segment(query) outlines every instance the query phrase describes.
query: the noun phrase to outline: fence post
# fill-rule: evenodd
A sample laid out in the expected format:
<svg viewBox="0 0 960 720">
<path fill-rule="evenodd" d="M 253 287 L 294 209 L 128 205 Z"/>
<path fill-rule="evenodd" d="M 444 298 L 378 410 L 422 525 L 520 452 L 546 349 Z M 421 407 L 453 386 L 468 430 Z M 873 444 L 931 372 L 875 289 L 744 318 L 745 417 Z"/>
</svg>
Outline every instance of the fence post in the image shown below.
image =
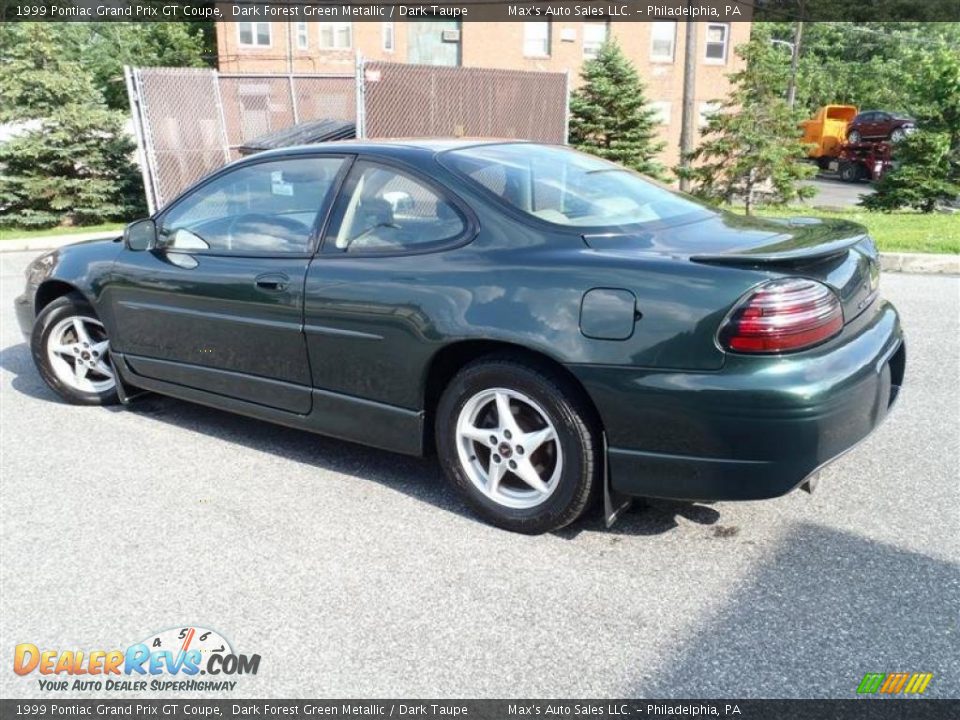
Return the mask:
<svg viewBox="0 0 960 720">
<path fill-rule="evenodd" d="M 148 151 L 141 105 L 141 98 L 135 76 L 136 70 L 124 64 L 123 71 L 131 113 L 131 117 L 137 148 L 137 159 L 140 166 L 148 212 L 152 215 L 157 209 L 155 190 L 151 171 L 153 167 L 148 160 Z"/>
<path fill-rule="evenodd" d="M 299 117 L 297 99 L 295 89 L 294 75 L 293 77 L 292 71 L 288 76 L 290 97 L 291 97 L 291 103 L 294 125 L 299 125 Z"/>
<path fill-rule="evenodd" d="M 366 139 L 366 123 L 364 61 L 362 55 L 358 52 L 356 56 L 355 78 L 356 86 L 355 94 L 356 98 L 356 106 L 355 135 L 357 139 Z"/>
<path fill-rule="evenodd" d="M 219 113 L 224 159 L 225 163 L 229 163 L 231 159 L 230 154 L 230 149 L 224 108 L 220 86 L 220 73 L 215 69 L 211 71 L 213 78 L 213 82 L 215 90 L 215 100 Z"/>
</svg>

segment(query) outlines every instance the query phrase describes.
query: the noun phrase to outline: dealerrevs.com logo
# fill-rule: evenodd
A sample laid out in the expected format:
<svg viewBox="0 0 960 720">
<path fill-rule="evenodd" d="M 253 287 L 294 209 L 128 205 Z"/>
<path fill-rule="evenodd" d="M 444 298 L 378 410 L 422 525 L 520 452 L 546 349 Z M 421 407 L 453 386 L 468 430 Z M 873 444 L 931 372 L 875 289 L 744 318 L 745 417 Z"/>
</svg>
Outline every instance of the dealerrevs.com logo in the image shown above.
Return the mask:
<svg viewBox="0 0 960 720">
<path fill-rule="evenodd" d="M 121 650 L 41 649 L 31 642 L 16 645 L 14 657 L 14 672 L 22 677 L 37 673 L 39 689 L 43 691 L 232 691 L 237 684 L 236 676 L 257 674 L 261 656 L 235 653 L 228 641 L 215 631 L 197 627 L 171 628 Z"/>
</svg>

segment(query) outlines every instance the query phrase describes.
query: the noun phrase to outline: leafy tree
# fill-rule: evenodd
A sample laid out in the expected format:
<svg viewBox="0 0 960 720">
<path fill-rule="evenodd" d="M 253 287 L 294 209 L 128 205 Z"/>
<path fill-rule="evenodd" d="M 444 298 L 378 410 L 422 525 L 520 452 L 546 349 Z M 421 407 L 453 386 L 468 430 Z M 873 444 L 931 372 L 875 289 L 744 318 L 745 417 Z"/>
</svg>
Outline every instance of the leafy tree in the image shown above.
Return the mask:
<svg viewBox="0 0 960 720">
<path fill-rule="evenodd" d="M 655 158 L 665 145 L 658 140 L 656 111 L 650 107 L 645 94 L 645 88 L 636 70 L 615 42 L 611 41 L 603 44 L 595 57 L 584 64 L 581 74 L 584 84 L 571 95 L 569 142 L 579 149 L 652 176 L 663 176 L 664 168 Z"/>
<path fill-rule="evenodd" d="M 44 227 L 61 223 L 84 224 L 122 217 L 140 209 L 142 195 L 140 176 L 132 162 L 134 146 L 124 129 L 125 115 L 108 109 L 91 73 L 76 61 L 66 59 L 60 51 L 54 24 L 29 23 L 21 31 L 26 41 L 8 49 L 5 61 L 0 63 L 0 90 L 7 101 L 0 108 L 0 121 L 18 121 L 19 131 L 0 148 L 0 225 Z"/>
<path fill-rule="evenodd" d="M 875 193 L 864 197 L 860 204 L 872 210 L 892 211 L 904 207 L 915 209 L 926 213 L 933 212 L 939 203 L 952 200 L 960 196 L 960 156 L 950 148 L 949 136 L 945 133 L 919 131 L 910 135 L 898 144 L 896 155 L 899 165 L 896 169 L 886 174 L 877 184 Z"/>
<path fill-rule="evenodd" d="M 813 166 L 805 162 L 806 148 L 800 141 L 799 114 L 788 106 L 776 83 L 769 82 L 784 72 L 782 60 L 762 32 L 736 51 L 746 62 L 746 68 L 731 76 L 732 92 L 708 118 L 699 147 L 689 155 L 690 167 L 676 169 L 677 175 L 692 180 L 694 193 L 714 202 L 744 202 L 746 214 L 752 214 L 753 209 L 760 200 L 774 204 L 784 204 L 796 199 L 810 197 L 816 191 L 798 182 L 814 173 Z"/>
<path fill-rule="evenodd" d="M 871 209 L 890 211 L 906 206 L 926 213 L 934 211 L 938 204 L 960 198 L 960 55 L 944 48 L 934 52 L 915 52 L 910 90 L 915 100 L 915 113 L 921 129 L 896 145 L 894 152 L 897 166 L 883 177 L 876 187 L 876 193 L 863 199 L 862 204 Z"/>
<path fill-rule="evenodd" d="M 110 108 L 124 110 L 129 109 L 122 69 L 124 65 L 144 67 L 153 66 L 202 66 L 210 63 L 215 55 L 215 43 L 211 43 L 212 23 L 184 22 L 126 23 L 122 22 L 89 22 L 85 23 L 49 23 L 49 32 L 58 44 L 60 63 L 68 63 L 67 69 L 81 65 L 86 69 L 83 75 L 90 77 L 103 96 Z M 36 33 L 35 23 L 8 23 L 0 26 L 0 47 L 5 48 L 5 59 L 30 54 L 32 39 Z M 12 83 L 17 82 L 12 67 L 11 72 L 1 71 Z M 68 74 L 61 79 L 62 84 L 69 84 L 72 78 Z"/>
</svg>

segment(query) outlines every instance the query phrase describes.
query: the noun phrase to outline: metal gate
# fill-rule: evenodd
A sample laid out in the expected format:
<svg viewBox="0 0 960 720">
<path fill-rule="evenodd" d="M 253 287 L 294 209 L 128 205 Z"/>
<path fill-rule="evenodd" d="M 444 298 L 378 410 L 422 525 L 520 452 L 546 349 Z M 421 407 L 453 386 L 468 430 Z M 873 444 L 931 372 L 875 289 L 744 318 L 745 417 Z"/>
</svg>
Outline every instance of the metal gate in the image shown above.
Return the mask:
<svg viewBox="0 0 960 720">
<path fill-rule="evenodd" d="M 148 205 L 151 213 L 164 206 L 192 183 L 239 156 L 239 150 L 248 140 L 307 121 L 325 119 L 355 122 L 358 138 L 415 137 L 504 137 L 555 143 L 567 142 L 568 74 L 375 62 L 365 62 L 358 57 L 354 75 L 221 74 L 211 69 L 181 68 L 124 68 Z"/>
<path fill-rule="evenodd" d="M 354 75 L 288 75 L 222 74 L 210 69 L 180 68 L 125 68 L 125 76 L 148 206 L 151 213 L 163 206 L 196 180 L 239 157 L 239 148 L 246 142 L 264 134 L 306 121 L 327 118 L 353 121 L 356 110 Z"/>
</svg>

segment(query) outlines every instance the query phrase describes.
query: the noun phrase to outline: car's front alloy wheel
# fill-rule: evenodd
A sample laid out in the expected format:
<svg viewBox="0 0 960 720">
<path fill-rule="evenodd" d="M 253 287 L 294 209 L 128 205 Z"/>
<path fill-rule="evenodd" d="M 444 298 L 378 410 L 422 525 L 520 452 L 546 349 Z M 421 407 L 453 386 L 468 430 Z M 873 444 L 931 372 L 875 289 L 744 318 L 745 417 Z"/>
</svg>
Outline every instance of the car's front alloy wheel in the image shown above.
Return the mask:
<svg viewBox="0 0 960 720">
<path fill-rule="evenodd" d="M 104 326 L 89 306 L 77 297 L 69 295 L 57 299 L 44 308 L 35 322 L 31 343 L 34 360 L 45 382 L 64 399 L 75 404 L 99 405 L 117 403 L 117 380 L 109 357 L 109 340 Z"/>
<path fill-rule="evenodd" d="M 592 415 L 581 394 L 568 380 L 547 368 L 508 359 L 490 359 L 469 365 L 452 380 L 439 403 L 436 421 L 438 451 L 446 473 L 478 514 L 497 526 L 518 532 L 539 533 L 562 527 L 581 515 L 598 485 L 599 456 Z"/>
</svg>

